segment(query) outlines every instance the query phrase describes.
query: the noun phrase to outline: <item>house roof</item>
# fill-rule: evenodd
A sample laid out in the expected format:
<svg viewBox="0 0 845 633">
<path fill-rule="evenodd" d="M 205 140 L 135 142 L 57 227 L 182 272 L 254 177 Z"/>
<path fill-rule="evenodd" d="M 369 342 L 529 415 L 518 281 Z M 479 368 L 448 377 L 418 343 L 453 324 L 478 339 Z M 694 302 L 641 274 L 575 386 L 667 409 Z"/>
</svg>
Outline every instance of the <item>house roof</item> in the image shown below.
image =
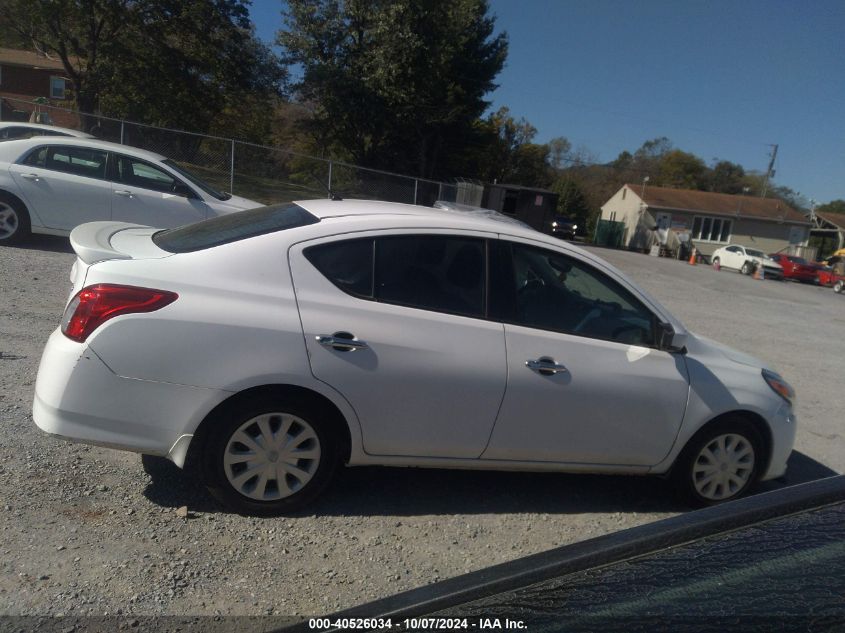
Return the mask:
<svg viewBox="0 0 845 633">
<path fill-rule="evenodd" d="M 0 64 L 4 64 L 41 69 L 54 70 L 63 70 L 64 66 L 60 60 L 49 58 L 41 54 L 24 50 L 4 48 L 0 48 Z"/>
<path fill-rule="evenodd" d="M 816 216 L 833 225 L 840 229 L 845 229 L 845 214 L 840 213 L 826 212 L 816 212 Z"/>
<path fill-rule="evenodd" d="M 690 190 L 666 188 L 646 185 L 643 202 L 650 208 L 706 213 L 714 215 L 738 216 L 793 223 L 809 224 L 808 219 L 781 200 L 772 198 L 765 198 Z M 643 198 L 643 189 L 642 184 L 625 184 L 636 196 Z"/>
</svg>

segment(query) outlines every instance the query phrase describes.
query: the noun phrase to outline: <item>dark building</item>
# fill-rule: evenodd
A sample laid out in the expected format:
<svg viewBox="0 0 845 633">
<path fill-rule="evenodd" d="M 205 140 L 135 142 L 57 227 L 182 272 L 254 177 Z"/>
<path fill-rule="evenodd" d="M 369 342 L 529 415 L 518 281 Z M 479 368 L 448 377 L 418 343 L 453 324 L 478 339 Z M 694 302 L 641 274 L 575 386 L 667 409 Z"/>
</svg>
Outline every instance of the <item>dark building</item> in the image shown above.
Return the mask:
<svg viewBox="0 0 845 633">
<path fill-rule="evenodd" d="M 542 231 L 547 231 L 556 214 L 556 210 L 559 194 L 548 190 L 507 184 L 487 184 L 484 188 L 481 206 L 493 210 L 515 217 L 536 229 Z"/>
</svg>

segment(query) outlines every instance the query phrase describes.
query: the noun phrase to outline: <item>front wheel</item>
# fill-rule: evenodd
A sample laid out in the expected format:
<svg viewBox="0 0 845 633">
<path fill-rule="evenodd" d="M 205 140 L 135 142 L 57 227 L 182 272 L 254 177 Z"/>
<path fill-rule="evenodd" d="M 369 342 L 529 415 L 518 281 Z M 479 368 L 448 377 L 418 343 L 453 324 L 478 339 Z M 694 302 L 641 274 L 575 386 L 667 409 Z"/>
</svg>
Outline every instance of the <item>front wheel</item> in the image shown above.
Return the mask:
<svg viewBox="0 0 845 633">
<path fill-rule="evenodd" d="M 757 432 L 751 424 L 739 417 L 724 420 L 703 429 L 691 439 L 676 462 L 672 476 L 678 491 L 685 500 L 697 507 L 712 505 L 739 498 L 757 481 L 763 458 L 762 444 Z"/>
<path fill-rule="evenodd" d="M 747 262 L 744 262 L 740 270 L 741 274 L 745 275 L 749 275 L 753 272 L 754 268 L 751 262 L 745 261 Z"/>
<path fill-rule="evenodd" d="M 297 510 L 312 502 L 328 485 L 340 461 L 338 442 L 327 419 L 327 413 L 312 405 L 271 398 L 264 398 L 235 409 L 225 408 L 209 421 L 212 427 L 203 455 L 204 477 L 210 492 L 227 507 L 242 514 L 265 516 L 274 516 Z"/>
</svg>

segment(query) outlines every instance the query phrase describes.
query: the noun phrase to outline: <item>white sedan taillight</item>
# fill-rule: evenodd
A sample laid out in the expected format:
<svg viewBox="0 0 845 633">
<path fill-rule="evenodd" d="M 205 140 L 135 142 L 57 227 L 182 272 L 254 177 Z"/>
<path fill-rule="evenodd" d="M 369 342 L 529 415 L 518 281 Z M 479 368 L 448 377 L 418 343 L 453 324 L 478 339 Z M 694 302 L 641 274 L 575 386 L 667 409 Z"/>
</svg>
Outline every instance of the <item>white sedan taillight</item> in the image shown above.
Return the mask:
<svg viewBox="0 0 845 633">
<path fill-rule="evenodd" d="M 96 328 L 109 319 L 123 314 L 153 312 L 175 301 L 179 296 L 172 292 L 147 288 L 109 284 L 98 284 L 81 289 L 67 306 L 61 324 L 61 330 L 63 334 L 74 341 L 83 342 Z"/>
</svg>

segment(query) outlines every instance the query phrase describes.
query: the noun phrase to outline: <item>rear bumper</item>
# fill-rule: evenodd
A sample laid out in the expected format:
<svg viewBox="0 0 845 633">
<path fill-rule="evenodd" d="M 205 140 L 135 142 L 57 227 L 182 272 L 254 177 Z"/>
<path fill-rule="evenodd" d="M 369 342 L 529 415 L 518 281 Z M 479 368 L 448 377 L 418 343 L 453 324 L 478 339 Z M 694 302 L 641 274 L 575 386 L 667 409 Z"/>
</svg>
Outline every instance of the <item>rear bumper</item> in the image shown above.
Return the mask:
<svg viewBox="0 0 845 633">
<path fill-rule="evenodd" d="M 57 329 L 51 336 L 43 353 L 36 382 L 32 414 L 36 425 L 45 432 L 68 440 L 157 455 L 169 455 L 182 435 L 190 435 L 207 413 L 231 394 L 223 391 L 118 376 L 86 345 L 69 340 Z"/>
</svg>

